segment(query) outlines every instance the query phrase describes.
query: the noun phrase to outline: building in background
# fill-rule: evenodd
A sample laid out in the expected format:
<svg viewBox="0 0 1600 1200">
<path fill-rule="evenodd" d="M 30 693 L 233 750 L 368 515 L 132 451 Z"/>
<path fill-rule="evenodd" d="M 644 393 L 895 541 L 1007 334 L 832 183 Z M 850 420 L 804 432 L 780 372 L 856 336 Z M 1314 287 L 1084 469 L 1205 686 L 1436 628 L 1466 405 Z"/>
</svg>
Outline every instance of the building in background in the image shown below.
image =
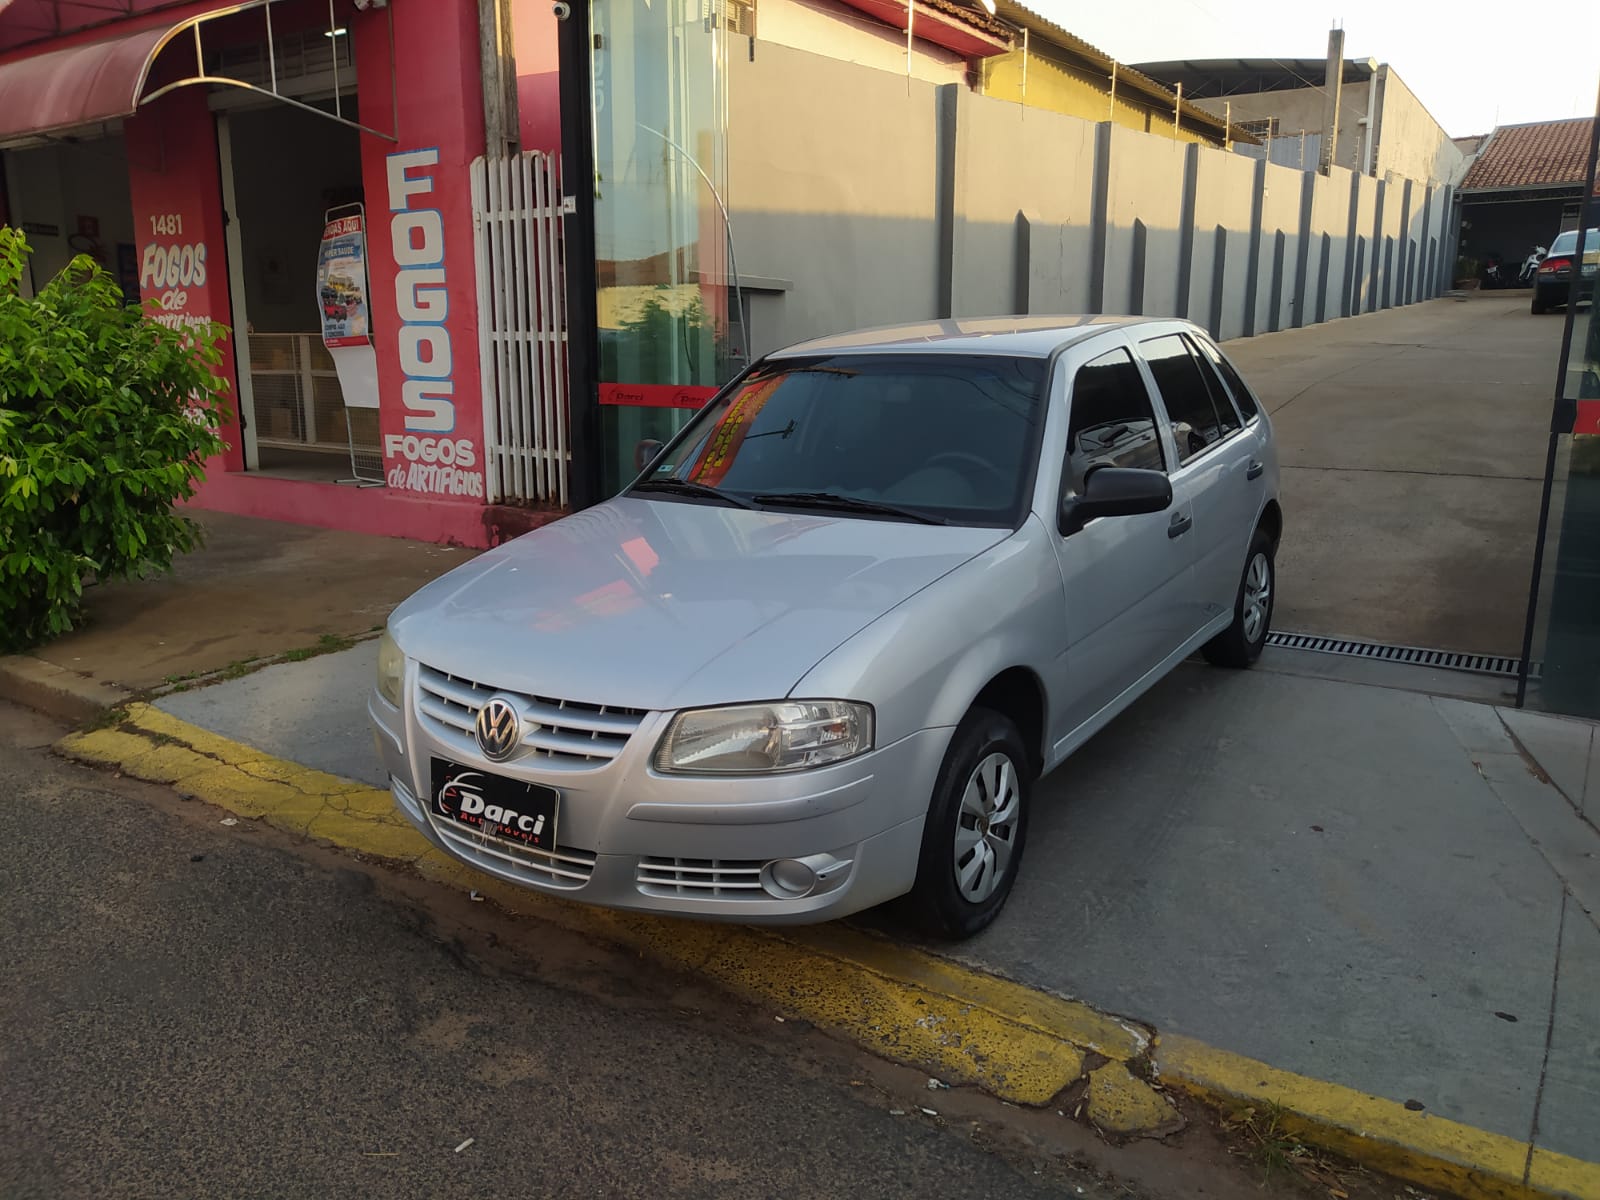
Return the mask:
<svg viewBox="0 0 1600 1200">
<path fill-rule="evenodd" d="M 1463 178 L 1460 190 L 1460 265 L 1458 275 L 1475 278 L 1491 255 L 1514 268 L 1537 246 L 1548 247 L 1557 233 L 1577 227 L 1584 196 L 1584 180 L 1593 121 L 1588 117 L 1498 127 L 1483 140 Z"/>
<path fill-rule="evenodd" d="M 29 286 L 40 287 L 79 252 L 95 258 L 161 321 L 179 326 L 212 320 L 230 329 L 221 370 L 233 415 L 223 434 L 229 450 L 209 467 L 197 504 L 253 515 L 481 545 L 517 513 L 493 513 L 485 490 L 470 161 L 485 151 L 485 78 L 478 0 L 246 0 L 127 0 L 114 6 L 55 0 L 13 0 L 0 6 L 0 216 L 25 230 L 33 247 Z M 552 146 L 557 122 L 552 88 L 554 28 L 528 38 L 528 120 L 510 139 Z M 338 221 L 337 255 L 323 249 L 331 216 Z"/>
<path fill-rule="evenodd" d="M 1207 145 L 1224 146 L 1237 139 L 1249 145 L 1253 140 L 1245 130 L 1229 130 L 1221 115 L 1178 95 L 1171 85 L 1158 81 L 1131 65 L 1121 64 L 1101 50 L 1013 0 L 996 0 L 997 17 L 1012 33 L 1008 52 L 983 58 L 979 67 L 979 91 L 985 95 L 1018 102 L 1027 106 L 1094 121 L 1107 120 L 1120 127 Z"/>
<path fill-rule="evenodd" d="M 1268 155 L 1275 164 L 1317 170 L 1328 134 L 1328 60 L 1300 58 L 1295 59 L 1213 59 L 1139 64 L 1139 70 L 1170 87 L 1182 86 L 1184 96 L 1216 116 L 1227 115 L 1262 144 L 1259 149 L 1244 143 L 1238 147 L 1241 153 Z M 1339 95 L 1330 164 L 1381 178 L 1391 174 L 1437 185 L 1458 183 L 1463 153 L 1391 67 L 1374 59 L 1345 58 L 1341 55 Z"/>
</svg>

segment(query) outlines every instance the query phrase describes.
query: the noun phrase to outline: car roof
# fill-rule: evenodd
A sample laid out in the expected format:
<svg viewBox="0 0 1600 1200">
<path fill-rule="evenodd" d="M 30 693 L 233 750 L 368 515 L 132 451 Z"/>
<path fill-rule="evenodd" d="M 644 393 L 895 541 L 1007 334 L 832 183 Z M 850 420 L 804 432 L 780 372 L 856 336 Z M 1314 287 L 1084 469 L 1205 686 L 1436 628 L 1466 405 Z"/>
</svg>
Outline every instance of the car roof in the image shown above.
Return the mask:
<svg viewBox="0 0 1600 1200">
<path fill-rule="evenodd" d="M 1157 323 L 1172 324 L 1175 318 L 1150 318 L 1096 314 L 1092 315 L 1027 316 L 945 319 L 862 330 L 805 341 L 770 355 L 772 359 L 828 354 L 879 353 L 903 353 L 974 354 L 1045 358 L 1067 346 L 1115 328 Z"/>
</svg>

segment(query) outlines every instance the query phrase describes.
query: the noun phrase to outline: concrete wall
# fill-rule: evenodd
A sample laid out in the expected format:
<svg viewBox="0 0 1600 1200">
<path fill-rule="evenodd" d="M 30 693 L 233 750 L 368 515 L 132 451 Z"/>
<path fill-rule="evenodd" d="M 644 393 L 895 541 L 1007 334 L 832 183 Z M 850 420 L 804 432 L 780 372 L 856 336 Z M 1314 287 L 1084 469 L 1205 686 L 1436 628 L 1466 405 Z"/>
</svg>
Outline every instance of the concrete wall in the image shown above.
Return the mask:
<svg viewBox="0 0 1600 1200">
<path fill-rule="evenodd" d="M 1427 248 L 1440 234 L 1447 189 L 1412 185 L 1407 208 L 1405 179 L 1378 180 L 1336 167 L 1328 178 L 1207 147 L 976 95 L 962 85 L 937 86 L 779 46 L 760 44 L 754 62 L 737 55 L 731 65 L 730 206 L 740 275 L 750 282 L 752 346 L 756 354 L 814 336 L 872 324 L 1001 313 L 1137 312 L 1146 315 L 1185 315 L 1223 338 L 1287 328 L 1377 308 L 1402 302 L 1436 295 L 1439 272 L 1426 279 Z"/>
<path fill-rule="evenodd" d="M 1358 171 L 1363 167 L 1364 121 L 1376 89 L 1373 171 L 1379 177 L 1391 174 L 1441 185 L 1458 182 L 1465 157 L 1401 78 L 1388 66 L 1380 66 L 1372 80 L 1345 84 L 1341 90 L 1339 126 L 1333 164 Z M 1229 113 L 1234 122 L 1279 118 L 1279 129 L 1270 155 L 1275 163 L 1296 167 L 1301 133 L 1305 133 L 1305 167 L 1316 169 L 1325 120 L 1325 97 L 1322 89 L 1310 87 L 1198 100 L 1197 105 L 1219 116 Z M 1239 153 L 1260 158 L 1266 152 L 1260 147 L 1239 146 Z"/>
<path fill-rule="evenodd" d="M 1233 122 L 1260 120 L 1276 117 L 1280 121 L 1272 161 L 1285 165 L 1298 165 L 1287 157 L 1293 153 L 1297 159 L 1300 135 L 1306 132 L 1306 166 L 1315 170 L 1326 113 L 1324 92 L 1310 87 L 1259 93 L 1243 93 L 1223 98 L 1206 98 L 1195 101 L 1196 105 L 1219 116 L 1230 113 Z M 1334 164 L 1359 170 L 1363 132 L 1360 122 L 1367 114 L 1370 82 L 1346 83 L 1342 86 L 1338 136 Z M 1263 149 L 1246 145 L 1238 147 L 1241 153 L 1261 157 Z"/>
<path fill-rule="evenodd" d="M 745 55 L 730 55 L 729 211 L 740 275 L 768 277 L 792 284 L 788 291 L 751 293 L 752 351 L 757 354 L 820 333 L 934 316 L 939 292 L 935 168 L 938 147 L 936 91 L 930 84 L 777 45 L 760 44 L 754 63 Z"/>
<path fill-rule="evenodd" d="M 1375 170 L 1380 177 L 1389 173 L 1426 182 L 1451 183 L 1458 179 L 1464 159 L 1463 154 L 1401 78 L 1387 66 L 1379 68 L 1380 102 Z"/>
</svg>

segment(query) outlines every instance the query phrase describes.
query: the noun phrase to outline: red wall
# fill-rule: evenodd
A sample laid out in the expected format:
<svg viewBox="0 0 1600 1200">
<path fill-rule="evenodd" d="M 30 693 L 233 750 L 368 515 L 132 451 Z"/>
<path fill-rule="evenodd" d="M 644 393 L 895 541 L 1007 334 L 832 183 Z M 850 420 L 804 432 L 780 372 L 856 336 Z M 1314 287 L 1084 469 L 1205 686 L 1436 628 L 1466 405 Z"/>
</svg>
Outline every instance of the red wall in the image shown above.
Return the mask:
<svg viewBox="0 0 1600 1200">
<path fill-rule="evenodd" d="M 529 0 L 520 0 L 513 7 L 513 45 L 516 63 L 520 134 L 522 149 L 556 153 L 560 151 L 559 62 L 557 23 L 550 4 Z"/>
<path fill-rule="evenodd" d="M 390 491 L 446 500 L 484 502 L 483 432 L 469 163 L 485 150 L 476 5 L 464 0 L 439 3 L 403 3 L 355 15 L 352 25 L 364 123 L 376 129 L 397 129 L 398 145 L 366 134 L 362 140 L 362 170 L 368 215 L 368 265 L 378 370 L 385 473 Z M 395 90 L 391 91 L 388 20 L 393 13 Z"/>
<path fill-rule="evenodd" d="M 134 224 L 139 257 L 141 298 L 157 320 L 178 327 L 207 320 L 232 325 L 215 122 L 202 89 L 192 86 L 165 95 L 126 120 L 124 127 Z M 223 360 L 217 372 L 228 384 L 230 415 L 221 432 L 228 447 L 221 461 L 227 470 L 243 469 L 243 452 L 233 387 L 235 372 L 232 339 L 222 341 Z"/>
</svg>

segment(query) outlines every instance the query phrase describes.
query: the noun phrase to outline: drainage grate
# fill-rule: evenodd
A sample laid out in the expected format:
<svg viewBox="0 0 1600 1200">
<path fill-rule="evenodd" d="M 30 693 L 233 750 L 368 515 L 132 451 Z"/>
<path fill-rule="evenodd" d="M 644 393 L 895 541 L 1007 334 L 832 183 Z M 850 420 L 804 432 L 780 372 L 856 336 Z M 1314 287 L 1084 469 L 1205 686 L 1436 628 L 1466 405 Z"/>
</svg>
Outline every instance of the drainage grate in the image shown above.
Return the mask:
<svg viewBox="0 0 1600 1200">
<path fill-rule="evenodd" d="M 1516 657 L 1481 655 L 1278 631 L 1270 631 L 1267 644 L 1281 648 L 1298 650 L 1514 678 L 1518 675 L 1519 661 Z M 1541 664 L 1533 663 L 1530 670 L 1530 677 L 1539 677 Z"/>
</svg>

